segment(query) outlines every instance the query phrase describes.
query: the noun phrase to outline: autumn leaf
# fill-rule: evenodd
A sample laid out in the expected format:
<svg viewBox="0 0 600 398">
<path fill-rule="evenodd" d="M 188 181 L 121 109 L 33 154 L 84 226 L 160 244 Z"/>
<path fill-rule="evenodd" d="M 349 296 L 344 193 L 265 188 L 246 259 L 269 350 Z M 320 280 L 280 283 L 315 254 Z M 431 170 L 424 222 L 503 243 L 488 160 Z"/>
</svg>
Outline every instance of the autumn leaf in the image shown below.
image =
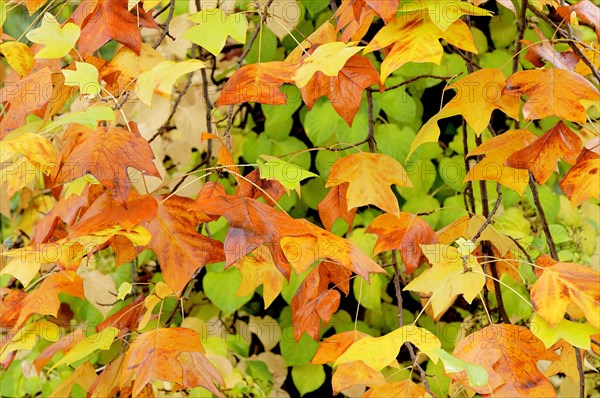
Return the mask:
<svg viewBox="0 0 600 398">
<path fill-rule="evenodd" d="M 184 75 L 205 67 L 204 61 L 196 60 L 186 60 L 180 62 L 166 61 L 159 63 L 150 70 L 141 74 L 136 83 L 136 95 L 143 103 L 149 107 L 152 105 L 152 96 L 154 92 L 170 100 L 172 88 L 178 79 Z"/>
<path fill-rule="evenodd" d="M 476 156 L 486 156 L 471 168 L 465 177 L 464 181 L 484 180 L 491 181 L 496 181 L 522 195 L 529 182 L 529 174 L 527 170 L 509 167 L 504 164 L 510 156 L 528 146 L 537 140 L 537 136 L 528 130 L 524 129 L 518 129 L 516 130 L 511 130 L 490 139 L 468 153 L 467 157 Z"/>
<path fill-rule="evenodd" d="M 65 134 L 72 141 L 75 146 L 69 153 L 62 152 L 64 164 L 57 176 L 56 182 L 60 184 L 73 180 L 89 173 L 95 177 L 106 187 L 114 191 L 116 200 L 125 203 L 130 190 L 130 181 L 126 170 L 130 167 L 138 169 L 144 174 L 156 177 L 161 177 L 153 163 L 154 155 L 148 143 L 140 134 L 135 123 L 131 122 L 127 129 L 100 127 L 96 130 L 79 125 L 72 125 Z"/>
<path fill-rule="evenodd" d="M 383 154 L 378 154 L 363 152 L 343 157 L 334 164 L 330 172 L 326 187 L 336 186 L 345 183 L 349 183 L 346 197 L 348 210 L 357 207 L 372 204 L 389 213 L 399 215 L 399 209 L 397 200 L 390 186 L 393 184 L 405 187 L 413 187 L 404 169 L 400 163 L 391 157 Z"/>
<path fill-rule="evenodd" d="M 291 302 L 292 314 L 292 322 L 294 326 L 294 336 L 297 342 L 305 332 L 315 340 L 319 339 L 321 319 L 326 326 L 337 309 L 339 305 L 341 296 L 337 290 L 328 288 L 332 284 L 347 295 L 349 291 L 349 282 L 351 274 L 350 270 L 338 264 L 327 262 L 323 262 L 313 269 L 303 281 Z"/>
<path fill-rule="evenodd" d="M 236 192 L 236 194 L 255 199 L 264 198 L 267 204 L 271 206 L 275 206 L 276 202 L 285 194 L 286 190 L 284 186 L 278 181 L 261 177 L 260 170 L 255 169 L 239 182 Z"/>
<path fill-rule="evenodd" d="M 419 398 L 427 396 L 425 388 L 409 380 L 407 380 L 400 382 L 389 382 L 369 389 L 363 396 L 363 398 L 392 397 L 392 396 L 410 398 Z"/>
<path fill-rule="evenodd" d="M 443 3 L 440 3 L 436 0 L 417 0 L 412 2 L 402 4 L 399 9 L 400 12 L 413 12 L 417 10 L 426 10 L 430 18 L 442 31 L 446 31 L 453 23 L 465 15 L 480 16 L 489 16 L 493 15 L 490 11 L 477 7 L 469 3 L 458 0 L 447 0 Z"/>
<path fill-rule="evenodd" d="M 343 184 L 333 186 L 323 200 L 319 203 L 318 208 L 319 216 L 323 224 L 327 230 L 331 230 L 334 223 L 338 218 L 342 218 L 347 223 L 350 229 L 352 227 L 357 208 L 348 209 L 346 197 L 347 197 L 348 183 L 341 183 Z"/>
<path fill-rule="evenodd" d="M 280 88 L 283 84 L 295 82 L 292 75 L 298 66 L 290 63 L 273 61 L 275 62 L 259 63 L 246 65 L 235 72 L 226 83 L 222 90 L 216 105 L 230 105 L 245 102 L 255 102 L 266 104 L 280 105 L 286 103 L 287 96 L 282 92 Z"/>
<path fill-rule="evenodd" d="M 535 120 L 553 116 L 566 120 L 581 123 L 586 123 L 586 108 L 592 105 L 596 105 L 600 99 L 600 93 L 591 83 L 581 76 L 573 72 L 553 68 L 551 69 L 544 69 L 528 70 L 515 73 L 506 80 L 506 86 L 503 90 L 503 94 L 516 95 L 524 95 L 528 97 L 523 108 L 523 116 L 528 120 Z"/>
<path fill-rule="evenodd" d="M 434 230 L 420 217 L 412 213 L 401 212 L 398 216 L 391 214 L 383 214 L 372 221 L 366 232 L 376 234 L 378 238 L 373 254 L 377 255 L 383 252 L 397 249 L 399 250 L 406 268 L 406 273 L 411 275 L 421 263 L 424 257 L 420 245 L 425 244 L 433 244 L 438 243 L 438 238 Z"/>
<path fill-rule="evenodd" d="M 317 351 L 311 361 L 312 364 L 325 364 L 335 362 L 339 356 L 345 352 L 352 344 L 363 338 L 369 336 L 366 334 L 356 330 L 352 330 L 350 331 L 338 333 L 325 339 L 321 342 Z"/>
<path fill-rule="evenodd" d="M 136 7 L 130 12 L 128 8 L 127 0 L 94 0 L 89 2 L 84 2 L 72 13 L 76 18 L 75 22 L 81 26 L 81 34 L 78 47 L 79 53 L 84 57 L 90 55 L 112 39 L 133 50 L 136 54 L 140 54 L 142 42 L 139 25 L 158 30 L 158 26 L 152 17 L 152 13 Z"/>
<path fill-rule="evenodd" d="M 191 199 L 174 195 L 170 197 L 164 196 L 157 197 L 158 207 L 156 214 L 152 220 L 142 223 L 152 235 L 152 239 L 147 247 L 152 249 L 157 255 L 164 280 L 173 290 L 179 296 L 189 281 L 198 270 L 207 264 L 219 262 L 224 260 L 223 248 L 220 242 L 206 237 L 196 231 L 196 227 L 202 221 L 194 213 L 189 211 L 195 201 Z"/>
<path fill-rule="evenodd" d="M 245 43 L 248 26 L 248 22 L 243 13 L 239 13 L 228 15 L 220 8 L 214 9 L 207 9 L 188 16 L 189 21 L 199 24 L 185 31 L 183 37 L 204 48 L 215 56 L 219 55 L 225 45 L 227 38 L 230 36 L 238 42 Z"/>
<path fill-rule="evenodd" d="M 7 81 L 2 89 L 0 89 L 0 103 L 9 103 L 10 105 L 7 112 L 5 113 L 0 121 L 0 139 L 2 139 L 7 135 L 9 131 L 25 124 L 25 118 L 29 113 L 40 109 L 48 102 L 49 98 L 43 95 L 24 95 L 28 92 L 34 92 L 41 87 L 49 87 L 52 83 L 50 68 L 44 68 L 16 81 Z"/>
<path fill-rule="evenodd" d="M 52 274 L 44 279 L 39 287 L 28 293 L 13 311 L 17 311 L 19 315 L 15 325 L 16 328 L 20 327 L 26 320 L 34 314 L 43 315 L 51 315 L 56 317 L 60 306 L 58 295 L 60 293 L 65 293 L 80 298 L 84 298 L 83 281 L 78 275 L 69 275 L 64 272 L 60 272 Z"/>
<path fill-rule="evenodd" d="M 59 398 L 71 395 L 72 390 L 75 385 L 77 385 L 84 390 L 87 390 L 93 384 L 97 377 L 94 367 L 89 361 L 76 368 L 74 372 L 57 386 L 49 397 L 50 398 Z"/>
<path fill-rule="evenodd" d="M 409 156 L 422 144 L 430 142 L 437 142 L 440 135 L 438 121 L 442 119 L 457 115 L 462 115 L 469 126 L 479 135 L 487 128 L 494 110 L 499 109 L 512 118 L 518 119 L 520 106 L 518 97 L 504 93 L 505 83 L 505 76 L 499 69 L 485 68 L 470 74 L 448 87 L 456 90 L 456 96 L 447 104 L 437 114 L 424 124 L 412 143 Z"/>
<path fill-rule="evenodd" d="M 87 336 L 67 351 L 64 357 L 53 364 L 49 371 L 51 371 L 57 367 L 63 365 L 70 365 L 84 358 L 98 350 L 108 350 L 117 337 L 118 329 L 113 327 L 109 327 L 93 335 Z"/>
<path fill-rule="evenodd" d="M 556 8 L 557 14 L 565 20 L 569 19 L 568 23 L 572 24 L 571 19 L 572 12 L 574 13 L 585 23 L 594 26 L 598 38 L 600 38 L 600 24 L 598 21 L 598 17 L 600 13 L 600 9 L 597 4 L 595 4 L 588 0 L 582 0 L 572 5 L 562 5 Z"/>
<path fill-rule="evenodd" d="M 596 198 L 600 198 L 600 187 L 596 182 L 600 168 L 600 156 L 594 152 L 590 151 L 585 151 L 580 154 L 576 163 L 565 176 L 560 183 L 560 187 L 570 200 L 573 207 L 576 207 L 591 197 Z"/>
<path fill-rule="evenodd" d="M 427 355 L 435 362 L 437 362 L 437 357 L 431 353 L 441 347 L 441 343 L 435 335 L 425 329 L 410 325 L 406 325 L 380 337 L 374 337 L 368 336 L 361 339 L 354 343 L 335 361 L 334 366 L 335 367 L 348 362 L 359 360 L 363 361 L 367 366 L 377 371 L 381 370 L 385 367 L 395 362 L 400 349 L 404 343 L 409 342 L 413 344 Z"/>
<path fill-rule="evenodd" d="M 68 22 L 63 26 L 57 21 L 53 15 L 49 13 L 45 13 L 40 27 L 29 32 L 26 36 L 31 42 L 44 45 L 44 47 L 35 54 L 35 58 L 47 58 L 52 59 L 57 58 L 61 58 L 67 55 L 75 45 L 80 36 L 81 31 L 78 25 Z"/>
<path fill-rule="evenodd" d="M 550 177 L 556 166 L 558 159 L 561 158 L 570 164 L 574 164 L 580 152 L 582 145 L 580 138 L 561 121 L 556 125 L 535 141 L 524 148 L 514 153 L 506 160 L 505 164 L 510 167 L 518 169 L 528 169 L 534 176 L 539 185 L 544 184 Z"/>
<path fill-rule="evenodd" d="M 540 40 L 540 44 L 536 44 L 528 40 L 521 40 L 527 50 L 528 51 L 524 58 L 537 67 L 542 67 L 545 65 L 545 61 L 550 62 L 555 68 L 566 70 L 573 71 L 579 60 L 578 56 L 572 51 L 558 52 L 554 47 L 538 28 L 537 26 L 533 26 L 535 31 Z"/>
<path fill-rule="evenodd" d="M 530 324 L 530 328 L 534 333 L 544 344 L 548 348 L 552 346 L 561 339 L 576 347 L 580 348 L 588 352 L 591 348 L 591 336 L 600 333 L 599 329 L 587 323 L 575 322 L 563 319 L 553 327 L 537 314 L 534 314 Z"/>
<path fill-rule="evenodd" d="M 203 356 L 204 349 L 200 341 L 200 336 L 193 330 L 186 328 L 157 328 L 141 334 L 134 338 L 125 356 L 122 371 L 120 377 L 120 387 L 122 388 L 129 384 L 130 380 L 135 376 L 133 387 L 133 397 L 137 396 L 148 383 L 154 380 L 159 380 L 176 383 L 187 388 L 204 387 L 218 396 L 223 396 L 211 381 L 207 384 L 202 374 L 206 372 L 211 375 L 218 375 L 209 361 L 195 360 L 197 356 Z M 217 379 L 216 383 L 223 384 L 223 380 Z"/>
<path fill-rule="evenodd" d="M 379 83 L 379 75 L 368 58 L 358 55 L 353 55 L 346 63 L 336 76 L 329 76 L 318 70 L 314 75 L 302 89 L 302 95 L 303 99 L 310 111 L 317 99 L 323 96 L 328 97 L 337 113 L 351 126 L 354 118 L 359 109 L 362 99 L 363 90 L 371 86 Z"/>
<path fill-rule="evenodd" d="M 347 41 L 351 38 L 356 41 L 360 40 L 367 32 L 375 16 L 379 16 L 387 23 L 394 19 L 401 0 L 344 0 L 335 15 L 337 20 L 337 31 L 344 30 L 342 36 L 342 41 Z"/>
<path fill-rule="evenodd" d="M 267 309 L 277 297 L 283 288 L 285 278 L 277 268 L 274 263 L 267 247 L 263 246 L 259 246 L 255 251 L 248 255 L 243 257 L 232 265 L 239 269 L 242 275 L 242 281 L 236 294 L 239 296 L 245 296 L 251 294 L 258 286 L 263 285 L 263 295 L 265 307 Z"/>
<path fill-rule="evenodd" d="M 381 28 L 363 52 L 368 53 L 392 46 L 390 51 L 385 58 L 381 67 L 381 83 L 385 81 L 390 74 L 408 62 L 430 62 L 440 64 L 443 54 L 443 48 L 439 40 L 443 39 L 455 46 L 466 51 L 477 53 L 469 27 L 462 20 L 457 20 L 445 30 L 441 30 L 429 16 L 419 12 L 414 12 L 397 17 L 396 20 Z"/>
<path fill-rule="evenodd" d="M 540 316 L 554 327 L 562 320 L 569 304 L 573 303 L 582 311 L 588 322 L 597 328 L 600 328 L 600 316 L 597 310 L 600 300 L 600 274 L 591 268 L 579 264 L 559 262 L 553 265 L 543 268 L 543 273 L 531 288 L 531 299 L 535 310 Z"/>
<path fill-rule="evenodd" d="M 299 68 L 293 72 L 292 77 L 294 81 L 300 88 L 305 87 L 318 71 L 326 76 L 333 77 L 338 75 L 349 59 L 364 48 L 355 46 L 354 43 L 332 42 L 330 43 L 325 43 L 319 46 L 307 57 L 303 58 Z"/>
<path fill-rule="evenodd" d="M 537 368 L 537 362 L 541 360 L 553 360 L 557 357 L 553 352 L 545 348 L 542 342 L 533 335 L 530 330 L 521 326 L 502 324 L 487 326 L 459 341 L 454 350 L 453 355 L 461 360 L 483 366 L 488 374 L 488 384 L 484 386 L 475 386 L 470 384 L 463 373 L 451 373 L 449 377 L 485 396 L 506 397 L 526 396 L 547 397 L 556 397 L 556 393 L 552 384 Z"/>
<path fill-rule="evenodd" d="M 364 361 L 358 360 L 339 364 L 332 377 L 331 383 L 335 395 L 341 391 L 357 385 L 363 385 L 369 387 L 374 387 L 385 383 L 385 378 L 382 373 L 366 365 Z"/>
<path fill-rule="evenodd" d="M 432 307 L 434 316 L 438 318 L 453 304 L 458 295 L 462 294 L 465 300 L 470 303 L 478 296 L 485 283 L 485 275 L 474 256 L 462 253 L 456 247 L 440 244 L 434 245 L 421 245 L 422 251 L 433 266 L 425 271 L 407 285 L 403 289 L 432 295 L 428 300 Z"/>
<path fill-rule="evenodd" d="M 26 44 L 15 41 L 9 41 L 0 44 L 0 52 L 6 59 L 11 68 L 16 71 L 20 78 L 27 76 L 33 68 L 35 63 L 33 51 Z"/>
<path fill-rule="evenodd" d="M 561 340 L 553 345 L 550 349 L 557 353 L 558 356 L 544 372 L 544 376 L 548 377 L 548 378 L 559 373 L 563 374 L 574 382 L 579 383 L 579 374 L 577 362 L 577 352 L 573 346 L 564 340 Z M 583 364 L 585 352 L 579 349 L 579 353 Z M 560 353 L 556 352 L 560 349 Z"/>
</svg>

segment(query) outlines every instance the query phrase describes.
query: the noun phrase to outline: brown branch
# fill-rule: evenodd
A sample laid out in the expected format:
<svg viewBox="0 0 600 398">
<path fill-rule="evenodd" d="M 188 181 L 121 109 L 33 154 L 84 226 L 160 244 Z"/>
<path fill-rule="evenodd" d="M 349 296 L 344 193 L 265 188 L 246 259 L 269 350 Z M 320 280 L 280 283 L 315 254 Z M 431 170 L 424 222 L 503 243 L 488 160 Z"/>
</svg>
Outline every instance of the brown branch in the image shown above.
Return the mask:
<svg viewBox="0 0 600 398">
<path fill-rule="evenodd" d="M 540 200 L 538 191 L 537 184 L 531 171 L 529 171 L 530 180 L 529 185 L 531 189 L 535 205 L 539 216 L 542 223 L 543 230 L 545 234 L 547 244 L 548 244 L 551 256 L 554 260 L 559 261 L 559 259 L 555 244 L 549 228 L 549 224 L 542 205 Z"/>
<path fill-rule="evenodd" d="M 374 114 L 373 93 L 367 90 L 368 114 L 368 134 L 366 140 L 369 146 L 370 152 L 376 152 L 376 143 L 374 135 Z"/>
<path fill-rule="evenodd" d="M 176 1 L 177 0 L 170 0 L 169 9 L 169 10 L 164 26 L 163 30 L 161 34 L 155 43 L 154 42 L 153 49 L 157 49 L 167 35 L 169 35 L 169 26 L 173 17 L 175 9 Z"/>
<path fill-rule="evenodd" d="M 421 75 L 391 86 L 385 88 L 383 92 L 391 91 L 395 89 L 399 88 L 412 83 L 419 80 L 428 78 L 437 79 L 444 81 L 450 80 L 461 75 L 460 74 L 455 76 L 449 76 L 427 75 Z M 380 90 L 376 90 L 369 87 L 365 90 L 373 92 L 377 92 Z"/>
<path fill-rule="evenodd" d="M 523 40 L 527 25 L 527 12 L 528 0 L 522 0 L 519 18 L 518 23 L 519 28 L 515 48 L 513 59 L 512 72 L 513 74 L 517 72 L 519 67 L 520 54 L 522 50 L 522 40 Z M 516 128 L 519 128 L 519 121 L 516 121 Z"/>
<path fill-rule="evenodd" d="M 397 251 L 392 249 L 392 265 L 394 269 L 394 284 L 397 301 L 398 322 L 400 327 L 404 326 L 403 313 L 403 301 L 401 293 L 400 278 L 400 272 L 398 266 Z M 431 390 L 425 371 L 418 362 L 412 345 L 409 341 L 404 344 L 407 348 L 413 363 L 419 373 L 425 389 L 431 397 L 435 396 Z"/>
</svg>

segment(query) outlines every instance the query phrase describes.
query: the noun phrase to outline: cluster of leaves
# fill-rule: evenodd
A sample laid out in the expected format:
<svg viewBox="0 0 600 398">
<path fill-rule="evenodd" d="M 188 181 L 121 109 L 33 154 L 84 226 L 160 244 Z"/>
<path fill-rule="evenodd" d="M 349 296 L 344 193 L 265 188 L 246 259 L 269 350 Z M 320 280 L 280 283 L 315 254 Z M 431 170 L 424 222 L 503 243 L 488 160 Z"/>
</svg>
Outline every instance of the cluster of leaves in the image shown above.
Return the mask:
<svg viewBox="0 0 600 398">
<path fill-rule="evenodd" d="M 81 0 L 0 0 L 2 83 L 0 91 L 0 227 L 3 243 L 0 262 L 1 396 L 289 396 L 310 394 L 374 397 L 487 396 L 583 396 L 597 394 L 600 345 L 599 153 L 600 8 L 591 1 L 520 0 L 252 0 Z"/>
</svg>

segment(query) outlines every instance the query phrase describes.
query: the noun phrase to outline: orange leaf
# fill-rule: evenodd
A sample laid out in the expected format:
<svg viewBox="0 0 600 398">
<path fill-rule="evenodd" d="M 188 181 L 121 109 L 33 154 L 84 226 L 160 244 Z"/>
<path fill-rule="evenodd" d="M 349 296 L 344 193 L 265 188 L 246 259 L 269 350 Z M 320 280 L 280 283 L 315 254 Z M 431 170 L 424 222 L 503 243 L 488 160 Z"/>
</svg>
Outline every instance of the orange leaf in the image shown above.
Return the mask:
<svg viewBox="0 0 600 398">
<path fill-rule="evenodd" d="M 166 196 L 156 197 L 159 202 L 156 214 L 153 219 L 142 224 L 152 235 L 152 239 L 147 247 L 152 249 L 157 255 L 164 280 L 178 297 L 197 270 L 208 264 L 223 261 L 224 255 L 221 243 L 215 240 L 208 238 L 195 230 L 200 221 L 196 215 L 190 211 L 195 202 L 191 199 L 174 195 L 168 198 Z"/>
<path fill-rule="evenodd" d="M 428 395 L 424 387 L 415 383 L 410 380 L 405 380 L 401 382 L 391 382 L 371 388 L 364 394 L 362 398 L 394 397 L 415 398 L 427 397 Z"/>
<path fill-rule="evenodd" d="M 365 0 L 344 0 L 338 9 L 335 15 L 337 19 L 337 31 L 343 31 L 340 39 L 345 42 L 351 39 L 354 41 L 360 41 L 365 35 L 369 29 L 376 14 L 376 12 L 370 7 L 365 7 Z M 390 0 L 394 2 L 397 0 Z"/>
<path fill-rule="evenodd" d="M 362 360 L 358 360 L 340 364 L 337 366 L 332 378 L 332 386 L 335 395 L 340 391 L 351 387 L 360 384 L 370 387 L 385 384 L 385 378 L 382 373 L 368 366 Z"/>
<path fill-rule="evenodd" d="M 368 58 L 360 55 L 353 55 L 346 63 L 337 76 L 330 77 L 319 71 L 315 73 L 311 79 L 302 89 L 302 97 L 308 108 L 311 110 L 314 104 L 321 96 L 325 96 L 329 98 L 333 107 L 340 116 L 351 126 L 354 118 L 359 109 L 361 103 L 363 91 L 366 88 L 379 83 L 379 75 Z"/>
<path fill-rule="evenodd" d="M 570 344 L 561 338 L 558 342 L 553 345 L 550 349 L 554 351 L 560 350 L 560 353 L 557 353 L 558 356 L 544 372 L 545 377 L 550 377 L 559 373 L 562 373 L 575 382 L 579 384 L 579 374 L 577 366 L 577 356 L 575 348 Z M 584 350 L 578 350 L 583 363 L 585 352 Z"/>
<path fill-rule="evenodd" d="M 286 83 L 293 83 L 292 73 L 297 69 L 297 65 L 285 62 L 270 62 L 266 63 L 259 63 L 247 65 L 241 68 L 234 73 L 224 86 L 220 96 L 216 103 L 216 106 L 229 105 L 246 102 L 259 102 L 257 103 L 280 105 L 286 103 L 286 95 L 280 91 L 280 87 Z"/>
<path fill-rule="evenodd" d="M 338 218 L 342 218 L 349 226 L 351 229 L 357 209 L 353 208 L 349 210 L 346 199 L 348 187 L 348 183 L 344 183 L 332 187 L 325 198 L 319 203 L 318 210 L 320 218 L 327 230 L 331 230 L 333 224 Z"/>
<path fill-rule="evenodd" d="M 263 297 L 266 309 L 275 300 L 283 288 L 284 278 L 275 265 L 268 249 L 264 246 L 260 246 L 251 254 L 243 257 L 234 263 L 234 266 L 238 268 L 242 274 L 242 281 L 236 295 L 243 296 L 251 294 L 258 286 L 263 285 Z"/>
<path fill-rule="evenodd" d="M 598 184 L 598 173 L 600 169 L 600 156 L 594 152 L 590 151 L 585 151 L 579 157 L 576 163 L 562 180 L 559 185 L 563 191 L 570 200 L 573 207 L 578 206 L 591 197 L 600 198 L 600 184 Z"/>
<path fill-rule="evenodd" d="M 438 243 L 438 238 L 434 230 L 420 217 L 414 214 L 401 212 L 399 217 L 392 214 L 383 214 L 372 221 L 366 232 L 379 236 L 374 248 L 374 255 L 387 251 L 399 249 L 408 274 L 414 272 L 424 259 L 423 253 L 420 247 L 421 244 L 433 244 Z"/>
<path fill-rule="evenodd" d="M 368 336 L 367 334 L 356 330 L 349 331 L 336 334 L 327 338 L 321 342 L 318 349 L 311 362 L 313 364 L 325 364 L 335 362 L 352 344 L 361 339 Z"/>
<path fill-rule="evenodd" d="M 535 24 L 534 29 L 540 40 L 540 44 L 535 44 L 528 40 L 521 40 L 528 52 L 524 58 L 537 67 L 543 67 L 545 64 L 544 60 L 551 63 L 555 68 L 573 71 L 580 58 L 572 51 L 558 52 L 547 38 L 543 34 Z"/>
<path fill-rule="evenodd" d="M 561 321 L 570 303 L 577 305 L 581 310 L 589 323 L 600 329 L 600 314 L 597 309 L 600 304 L 600 273 L 589 267 L 573 263 L 558 262 L 553 265 L 544 268 L 542 274 L 534 284 L 531 290 L 531 300 L 536 312 L 553 326 Z"/>
<path fill-rule="evenodd" d="M 580 123 L 586 123 L 586 108 L 600 100 L 600 93 L 591 83 L 581 76 L 573 72 L 553 68 L 551 69 L 539 69 L 517 72 L 507 79 L 503 94 L 518 95 L 525 95 L 529 97 L 523 108 L 523 116 L 528 120 L 542 119 L 551 116 L 557 116 L 558 118 Z"/>
<path fill-rule="evenodd" d="M 481 180 L 487 180 L 496 181 L 505 186 L 516 191 L 517 193 L 522 194 L 529 181 L 529 173 L 525 170 L 512 168 L 504 165 L 509 156 L 534 142 L 538 137 L 527 129 L 520 129 L 518 130 L 511 130 L 492 138 L 473 150 L 469 152 L 468 157 L 485 155 L 485 157 L 469 171 L 465 178 L 465 181 Z"/>
<path fill-rule="evenodd" d="M 76 24 L 82 26 L 78 49 L 80 54 L 84 57 L 90 55 L 112 39 L 140 54 L 142 42 L 139 25 L 158 30 L 158 26 L 152 17 L 152 13 L 144 11 L 142 7 L 134 6 L 130 12 L 128 6 L 128 0 L 85 0 L 73 13 Z"/>
<path fill-rule="evenodd" d="M 255 169 L 239 182 L 236 192 L 236 194 L 245 196 L 246 197 L 256 199 L 263 197 L 269 206 L 273 206 L 276 204 L 273 200 L 278 201 L 286 192 L 285 187 L 277 180 L 264 179 L 260 177 L 260 169 Z"/>
<path fill-rule="evenodd" d="M 83 279 L 77 275 L 69 275 L 64 272 L 54 273 L 44 279 L 39 287 L 29 293 L 19 304 L 15 309 L 20 314 L 15 324 L 15 328 L 21 327 L 32 314 L 57 316 L 60 305 L 58 297 L 58 293 L 65 293 L 75 297 L 84 298 L 83 283 Z"/>
<path fill-rule="evenodd" d="M 186 328 L 159 328 L 140 334 L 133 340 L 125 357 L 120 378 L 121 389 L 126 386 L 134 375 L 133 396 L 137 396 L 147 384 L 153 380 L 159 380 L 171 382 L 181 385 L 187 388 L 204 387 L 210 390 L 218 396 L 222 396 L 212 383 L 213 380 L 223 385 L 222 379 L 211 380 L 209 385 L 203 377 L 203 373 L 215 376 L 219 374 L 208 361 L 194 360 L 195 356 L 204 354 L 204 349 L 200 342 L 200 336 L 193 330 Z"/>
<path fill-rule="evenodd" d="M 582 145 L 580 138 L 573 132 L 561 121 L 556 126 L 549 130 L 535 141 L 524 148 L 514 153 L 506 160 L 505 165 L 518 169 L 528 169 L 534 176 L 539 185 L 543 184 L 550 178 L 558 160 L 560 157 L 570 164 L 574 164 L 580 152 Z"/>
<path fill-rule="evenodd" d="M 537 338 L 530 330 L 521 326 L 501 324 L 488 326 L 466 337 L 457 344 L 454 350 L 453 355 L 461 360 L 483 366 L 488 374 L 488 385 L 479 387 L 469 385 L 465 372 L 449 374 L 452 379 L 471 388 L 485 397 L 517 397 L 521 396 L 538 397 L 556 397 L 555 389 L 548 379 L 540 372 L 536 365 L 539 360 L 553 360 L 558 357 L 550 350 L 546 349 L 542 341 Z"/>
<path fill-rule="evenodd" d="M 402 165 L 392 157 L 382 154 L 361 152 L 343 157 L 334 164 L 330 172 L 326 187 L 336 186 L 348 182 L 349 184 L 346 197 L 348 210 L 357 207 L 372 204 L 389 213 L 399 215 L 399 209 L 398 202 L 390 186 L 394 184 L 405 187 L 413 187 Z"/>
<path fill-rule="evenodd" d="M 0 91 L 0 104 L 7 102 L 10 104 L 8 111 L 4 114 L 0 120 L 0 139 L 3 139 L 9 131 L 25 124 L 25 117 L 32 112 L 40 109 L 51 99 L 46 95 L 42 94 L 43 90 L 52 85 L 52 74 L 49 68 L 44 68 L 36 72 L 16 81 L 5 81 L 4 86 Z M 32 96 L 31 93 L 38 93 Z"/>
<path fill-rule="evenodd" d="M 100 127 L 95 130 L 81 125 L 73 124 L 65 133 L 65 139 L 70 145 L 65 145 L 62 154 L 64 164 L 60 170 L 56 179 L 59 184 L 74 180 L 88 173 L 97 178 L 100 183 L 115 192 L 115 199 L 121 203 L 125 203 L 130 191 L 130 180 L 127 170 L 130 166 L 149 176 L 161 177 L 153 162 L 154 154 L 149 144 L 140 134 L 135 123 L 130 122 L 129 129 Z"/>
</svg>

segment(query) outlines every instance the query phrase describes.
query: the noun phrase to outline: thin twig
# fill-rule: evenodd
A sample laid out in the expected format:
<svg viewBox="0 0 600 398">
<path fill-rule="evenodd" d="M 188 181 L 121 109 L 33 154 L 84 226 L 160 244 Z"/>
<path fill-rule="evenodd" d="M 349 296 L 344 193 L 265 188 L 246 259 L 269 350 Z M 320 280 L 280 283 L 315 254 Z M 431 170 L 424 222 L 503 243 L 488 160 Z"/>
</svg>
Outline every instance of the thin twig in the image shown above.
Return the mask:
<svg viewBox="0 0 600 398">
<path fill-rule="evenodd" d="M 373 93 L 367 90 L 368 112 L 368 134 L 366 140 L 369 146 L 370 152 L 376 152 L 376 143 L 374 135 L 374 114 Z"/>
<path fill-rule="evenodd" d="M 424 75 L 421 75 L 391 86 L 385 88 L 383 92 L 391 91 L 395 89 L 399 88 L 412 83 L 419 80 L 429 78 L 436 79 L 444 81 L 450 80 L 456 77 L 460 76 L 460 74 L 453 76 Z M 369 87 L 365 90 L 373 92 L 379 91 Z"/>
<path fill-rule="evenodd" d="M 164 26 L 163 30 L 161 34 L 153 46 L 154 49 L 158 48 L 166 36 L 169 35 L 169 27 L 174 14 L 175 8 L 175 1 L 177 0 L 170 0 L 169 9 L 169 10 Z"/>
<path fill-rule="evenodd" d="M 527 10 L 528 0 L 522 0 L 519 19 L 518 20 L 518 24 L 519 28 L 515 48 L 513 59 L 512 74 L 516 73 L 519 67 L 520 55 L 522 48 L 522 42 L 527 26 Z M 519 120 L 515 123 L 518 129 Z"/>
<path fill-rule="evenodd" d="M 398 322 L 400 327 L 404 326 L 403 313 L 403 301 L 401 293 L 400 278 L 400 272 L 398 266 L 397 251 L 392 249 L 392 265 L 394 269 L 394 284 L 397 301 Z M 412 361 L 419 373 L 425 389 L 428 392 L 429 396 L 434 396 L 429 384 L 425 370 L 421 366 L 418 362 L 412 345 L 410 342 L 406 342 L 405 345 L 409 352 Z"/>
<path fill-rule="evenodd" d="M 531 189 L 534 201 L 540 220 L 541 220 L 547 243 L 549 247 L 550 253 L 554 260 L 559 261 L 559 259 L 555 244 L 549 228 L 549 224 L 542 205 L 540 200 L 538 191 L 537 184 L 531 171 L 529 171 L 530 180 L 529 185 Z"/>
</svg>

